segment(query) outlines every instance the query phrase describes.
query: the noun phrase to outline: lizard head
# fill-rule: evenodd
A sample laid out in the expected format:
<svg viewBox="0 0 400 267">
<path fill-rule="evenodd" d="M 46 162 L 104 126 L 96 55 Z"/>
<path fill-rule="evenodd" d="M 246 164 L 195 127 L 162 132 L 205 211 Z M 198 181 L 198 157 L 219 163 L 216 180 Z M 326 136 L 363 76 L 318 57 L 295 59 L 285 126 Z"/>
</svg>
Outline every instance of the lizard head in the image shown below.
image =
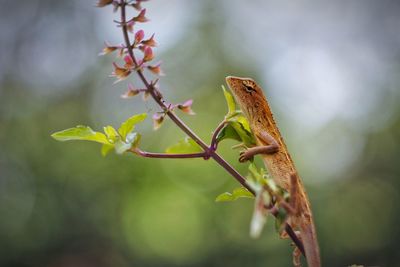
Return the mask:
<svg viewBox="0 0 400 267">
<path fill-rule="evenodd" d="M 236 101 L 240 106 L 243 112 L 249 119 L 253 119 L 257 117 L 260 110 L 259 107 L 263 103 L 265 102 L 263 92 L 261 88 L 257 85 L 253 79 L 249 78 L 243 78 L 231 76 L 226 77 L 226 81 L 236 100 Z"/>
</svg>

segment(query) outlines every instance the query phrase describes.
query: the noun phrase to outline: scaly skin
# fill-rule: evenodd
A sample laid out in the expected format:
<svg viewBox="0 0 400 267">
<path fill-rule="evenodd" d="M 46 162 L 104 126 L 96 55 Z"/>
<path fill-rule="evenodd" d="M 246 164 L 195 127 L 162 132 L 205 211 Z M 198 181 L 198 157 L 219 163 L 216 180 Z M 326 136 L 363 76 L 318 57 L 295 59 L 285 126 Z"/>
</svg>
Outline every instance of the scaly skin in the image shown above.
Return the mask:
<svg viewBox="0 0 400 267">
<path fill-rule="evenodd" d="M 320 261 L 319 248 L 309 200 L 304 187 L 297 173 L 296 169 L 274 119 L 270 108 L 261 88 L 251 78 L 243 78 L 228 76 L 226 81 L 242 111 L 248 120 L 252 131 L 256 139 L 257 146 L 248 150 L 242 154 L 240 160 L 244 161 L 257 154 L 261 154 L 264 162 L 271 176 L 277 184 L 288 192 L 291 192 L 291 203 L 296 203 L 295 207 L 296 212 L 290 215 L 289 222 L 291 226 L 300 231 L 300 236 L 304 246 L 307 262 L 309 267 L 320 267 Z"/>
</svg>

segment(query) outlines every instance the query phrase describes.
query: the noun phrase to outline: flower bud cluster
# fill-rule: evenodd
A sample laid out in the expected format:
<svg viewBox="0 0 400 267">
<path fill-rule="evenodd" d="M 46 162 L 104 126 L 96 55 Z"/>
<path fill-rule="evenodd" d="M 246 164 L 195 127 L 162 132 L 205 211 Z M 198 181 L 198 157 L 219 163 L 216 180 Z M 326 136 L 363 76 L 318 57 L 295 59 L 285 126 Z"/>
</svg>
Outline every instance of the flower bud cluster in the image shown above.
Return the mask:
<svg viewBox="0 0 400 267">
<path fill-rule="evenodd" d="M 146 69 L 152 73 L 159 76 L 163 75 L 161 68 L 161 62 L 153 64 L 151 62 L 155 56 L 153 50 L 153 48 L 158 45 L 154 38 L 154 33 L 149 38 L 145 39 L 145 32 L 141 29 L 135 30 L 136 26 L 149 20 L 146 16 L 146 9 L 142 8 L 141 3 L 147 0 L 142 0 L 128 1 L 124 0 L 120 1 L 106 0 L 99 0 L 97 4 L 98 7 L 104 7 L 109 5 L 113 5 L 115 10 L 124 5 L 124 7 L 132 7 L 139 12 L 138 14 L 127 21 L 117 22 L 119 27 L 126 27 L 127 30 L 134 35 L 133 42 L 129 48 L 123 45 L 113 45 L 105 42 L 105 46 L 99 55 L 104 55 L 109 54 L 115 51 L 118 51 L 118 56 L 123 58 L 124 62 L 125 62 L 123 66 L 119 66 L 117 63 L 113 62 L 114 70 L 111 74 L 111 77 L 115 77 L 116 79 L 115 83 L 124 80 L 134 71 Z M 141 59 L 137 60 L 135 58 L 134 51 L 140 51 L 142 55 Z M 131 48 L 132 54 L 129 51 Z"/>
<path fill-rule="evenodd" d="M 148 0 L 98 0 L 97 7 L 104 7 L 110 5 L 114 6 L 114 12 L 121 8 L 121 17 L 122 21 L 114 21 L 124 30 L 125 41 L 125 45 L 113 45 L 105 42 L 105 46 L 99 55 L 106 55 L 117 51 L 117 56 L 123 59 L 123 65 L 113 62 L 114 69 L 110 76 L 116 78 L 114 84 L 124 80 L 129 77 L 132 73 L 137 72 L 143 79 L 143 71 L 146 70 L 155 75 L 160 76 L 164 75 L 161 69 L 161 62 L 156 63 L 152 63 L 155 56 L 153 50 L 157 43 L 154 38 L 154 34 L 147 38 L 145 32 L 141 29 L 136 29 L 139 24 L 148 22 L 149 20 L 146 16 L 146 9 L 142 8 L 141 3 Z M 171 104 L 163 111 L 155 113 L 153 117 L 154 129 L 158 129 L 161 125 L 167 113 L 178 109 L 187 114 L 191 115 L 195 114 L 192 109 L 193 100 L 190 99 L 182 103 L 176 104 Z M 158 78 L 148 83 L 148 88 L 140 89 L 135 88 L 132 84 L 128 83 L 128 90 L 120 96 L 123 98 L 130 98 L 143 92 L 143 99 L 146 100 L 149 95 L 153 94 L 160 97 L 161 95 L 156 86 Z M 125 16 L 125 8 L 131 7 L 139 13 L 128 20 Z M 139 60 L 135 57 L 138 52 L 142 55 Z M 132 35 L 132 43 L 129 39 L 130 34 Z"/>
</svg>

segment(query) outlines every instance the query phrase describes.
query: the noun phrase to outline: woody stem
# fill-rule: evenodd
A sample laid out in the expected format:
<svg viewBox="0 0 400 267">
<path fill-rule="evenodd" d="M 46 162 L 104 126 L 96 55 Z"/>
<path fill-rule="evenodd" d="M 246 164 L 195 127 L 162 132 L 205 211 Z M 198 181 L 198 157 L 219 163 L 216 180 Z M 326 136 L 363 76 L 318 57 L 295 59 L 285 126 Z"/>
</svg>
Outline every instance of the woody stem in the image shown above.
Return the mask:
<svg viewBox="0 0 400 267">
<path fill-rule="evenodd" d="M 208 156 L 206 152 L 194 153 L 181 154 L 163 153 L 155 153 L 151 152 L 143 151 L 137 148 L 135 148 L 130 150 L 130 152 L 142 157 L 155 158 L 175 159 L 180 158 L 203 158 L 207 159 L 207 155 Z"/>
</svg>

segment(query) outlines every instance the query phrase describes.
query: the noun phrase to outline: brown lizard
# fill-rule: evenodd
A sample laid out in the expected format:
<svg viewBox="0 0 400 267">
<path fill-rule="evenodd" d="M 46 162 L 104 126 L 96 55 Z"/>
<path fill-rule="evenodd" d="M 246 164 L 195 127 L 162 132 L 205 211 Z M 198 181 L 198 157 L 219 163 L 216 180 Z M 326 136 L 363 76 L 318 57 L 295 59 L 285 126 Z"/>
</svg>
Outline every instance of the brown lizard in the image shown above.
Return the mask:
<svg viewBox="0 0 400 267">
<path fill-rule="evenodd" d="M 260 86 L 258 86 L 254 80 L 247 78 L 243 78 L 228 76 L 226 81 L 242 111 L 249 121 L 250 127 L 255 137 L 257 145 L 247 149 L 241 153 L 239 160 L 242 162 L 247 161 L 257 154 L 261 154 L 265 165 L 274 181 L 282 188 L 290 193 L 290 203 L 294 211 L 290 213 L 288 223 L 294 228 L 298 230 L 304 247 L 306 259 L 309 267 L 320 267 L 320 261 L 319 248 L 310 205 L 306 192 L 282 137 L 280 133 L 268 103 Z"/>
</svg>

